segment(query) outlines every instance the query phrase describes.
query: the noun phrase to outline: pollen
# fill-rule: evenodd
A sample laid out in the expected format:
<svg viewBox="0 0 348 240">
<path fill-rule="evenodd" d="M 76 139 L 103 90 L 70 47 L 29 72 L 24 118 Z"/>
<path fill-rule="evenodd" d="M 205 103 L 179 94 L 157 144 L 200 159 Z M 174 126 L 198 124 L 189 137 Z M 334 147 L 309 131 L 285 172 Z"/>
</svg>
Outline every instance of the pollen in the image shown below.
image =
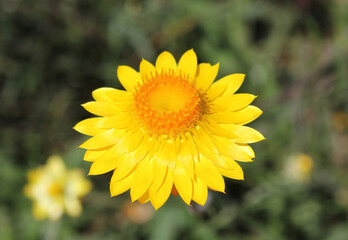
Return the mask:
<svg viewBox="0 0 348 240">
<path fill-rule="evenodd" d="M 175 136 L 180 133 L 184 132 L 195 126 L 195 124 L 200 118 L 201 107 L 202 103 L 198 90 L 189 78 L 189 77 L 181 73 L 177 73 L 173 70 L 169 70 L 153 74 L 146 77 L 141 84 L 138 85 L 135 93 L 136 111 L 138 116 L 148 131 L 153 134 L 158 135 L 170 135 Z"/>
</svg>

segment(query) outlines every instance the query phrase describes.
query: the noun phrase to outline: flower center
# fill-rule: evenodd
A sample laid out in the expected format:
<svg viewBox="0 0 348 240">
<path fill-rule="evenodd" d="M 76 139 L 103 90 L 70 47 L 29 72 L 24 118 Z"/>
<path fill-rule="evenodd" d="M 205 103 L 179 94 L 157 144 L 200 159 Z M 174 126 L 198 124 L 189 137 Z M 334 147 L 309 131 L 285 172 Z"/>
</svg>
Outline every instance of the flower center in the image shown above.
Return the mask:
<svg viewBox="0 0 348 240">
<path fill-rule="evenodd" d="M 201 106 L 202 101 L 198 92 L 193 83 L 189 81 L 188 77 L 181 74 L 177 74 L 172 69 L 167 72 L 161 72 L 146 78 L 139 85 L 135 94 L 135 98 L 137 114 L 144 124 L 145 126 L 151 133 L 161 135 L 176 135 L 194 126 L 197 121 L 200 118 Z"/>
<path fill-rule="evenodd" d="M 49 186 L 48 193 L 53 197 L 55 197 L 63 194 L 63 190 L 64 192 L 62 185 L 59 183 L 53 183 Z"/>
</svg>

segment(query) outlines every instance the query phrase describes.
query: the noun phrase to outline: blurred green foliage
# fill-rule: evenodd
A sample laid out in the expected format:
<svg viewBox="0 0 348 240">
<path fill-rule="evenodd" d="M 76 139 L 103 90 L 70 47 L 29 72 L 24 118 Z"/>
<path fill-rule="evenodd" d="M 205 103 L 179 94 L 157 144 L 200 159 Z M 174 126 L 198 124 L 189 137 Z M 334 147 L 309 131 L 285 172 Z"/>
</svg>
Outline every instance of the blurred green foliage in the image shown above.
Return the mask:
<svg viewBox="0 0 348 240">
<path fill-rule="evenodd" d="M 185 239 L 263 239 L 267 240 L 298 239 L 348 240 L 348 149 L 348 66 L 348 0 L 297 0 L 293 1 L 275 0 L 210 0 L 178 1 L 160 0 L 95 1 L 89 0 L 0 0 L 0 124 L 0 239 L 150 239 L 154 240 Z M 69 167 L 82 167 L 88 169 L 90 163 L 82 162 L 83 151 L 76 148 L 82 141 L 81 136 L 72 130 L 75 123 L 89 116 L 79 105 L 91 99 L 91 91 L 102 86 L 122 88 L 116 77 L 116 66 L 127 65 L 137 68 L 142 57 L 153 62 L 160 51 L 169 50 L 177 58 L 190 47 L 196 51 L 200 62 L 220 63 L 219 77 L 238 72 L 247 73 L 247 78 L 240 91 L 259 95 L 255 104 L 264 110 L 264 114 L 251 125 L 266 135 L 267 140 L 254 145 L 256 156 L 255 163 L 242 164 L 246 180 L 242 182 L 227 180 L 226 195 L 210 192 L 209 203 L 204 207 L 186 207 L 182 201 L 173 197 L 145 224 L 131 223 L 123 209 L 129 198 L 128 193 L 116 198 L 109 198 L 108 183 L 111 175 L 88 177 L 94 181 L 94 191 L 84 199 L 84 214 L 78 219 L 65 218 L 59 223 L 35 222 L 31 215 L 31 202 L 22 195 L 22 188 L 26 181 L 26 171 L 44 163 L 50 154 L 61 154 Z M 288 157 L 298 153 L 305 153 L 313 157 L 314 167 L 309 180 L 304 183 L 292 180 L 284 173 Z"/>
</svg>

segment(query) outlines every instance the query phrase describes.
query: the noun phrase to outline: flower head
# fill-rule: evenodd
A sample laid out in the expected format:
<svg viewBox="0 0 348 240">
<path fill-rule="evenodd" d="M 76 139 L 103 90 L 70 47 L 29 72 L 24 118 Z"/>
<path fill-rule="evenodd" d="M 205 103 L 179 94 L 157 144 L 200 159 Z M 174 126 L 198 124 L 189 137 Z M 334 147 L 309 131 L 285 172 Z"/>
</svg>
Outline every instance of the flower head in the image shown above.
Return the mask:
<svg viewBox="0 0 348 240">
<path fill-rule="evenodd" d="M 80 198 L 87 194 L 91 189 L 91 182 L 84 177 L 84 173 L 80 169 L 66 170 L 64 163 L 61 157 L 57 156 L 51 156 L 45 165 L 35 169 L 29 170 L 27 178 L 28 178 L 28 183 L 24 188 L 24 194 L 28 197 L 33 200 L 33 216 L 37 219 L 43 219 L 47 218 L 51 220 L 58 220 L 64 212 L 71 216 L 76 217 L 80 215 L 82 211 L 82 207 L 80 202 Z"/>
<path fill-rule="evenodd" d="M 307 182 L 310 178 L 312 173 L 314 163 L 312 157 L 306 154 L 301 153 L 299 154 L 293 155 L 287 158 L 286 162 L 285 163 L 285 169 L 284 167 L 285 172 L 285 176 L 290 180 L 301 183 Z"/>
<path fill-rule="evenodd" d="M 228 75 L 213 84 L 218 72 L 219 64 L 213 65 L 206 63 L 197 64 L 197 58 L 194 50 L 188 50 L 177 63 L 169 52 L 163 52 L 157 59 L 155 66 L 145 60 L 140 61 L 140 73 L 127 66 L 120 66 L 117 71 L 118 77 L 126 91 L 109 88 L 96 89 L 92 94 L 95 100 L 82 105 L 86 110 L 100 117 L 89 118 L 78 123 L 74 128 L 84 134 L 93 136 L 79 147 L 87 149 L 84 160 L 93 162 L 89 174 L 95 175 L 113 171 L 110 187 L 111 196 L 118 195 L 130 189 L 131 200 L 143 203 L 149 201 L 157 209 L 163 205 L 171 194 L 180 196 L 188 205 L 192 200 L 203 206 L 207 199 L 208 188 L 215 191 L 225 192 L 224 176 L 234 179 L 243 179 L 243 171 L 236 161 L 250 162 L 256 156 L 248 144 L 265 139 L 258 131 L 243 125 L 255 120 L 262 112 L 258 107 L 248 105 L 256 98 L 252 94 L 234 94 L 244 81 L 244 74 L 236 74 Z"/>
</svg>

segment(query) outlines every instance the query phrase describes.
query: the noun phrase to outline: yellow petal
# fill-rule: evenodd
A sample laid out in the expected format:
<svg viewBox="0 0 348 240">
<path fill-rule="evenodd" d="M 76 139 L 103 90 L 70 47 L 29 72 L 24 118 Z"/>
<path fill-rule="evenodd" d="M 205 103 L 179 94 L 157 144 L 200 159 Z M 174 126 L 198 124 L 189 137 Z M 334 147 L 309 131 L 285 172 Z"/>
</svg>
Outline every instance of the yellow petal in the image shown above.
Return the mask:
<svg viewBox="0 0 348 240">
<path fill-rule="evenodd" d="M 226 177 L 233 179 L 242 180 L 244 180 L 244 174 L 242 169 L 239 164 L 234 161 L 230 161 L 229 164 L 231 165 L 231 169 L 226 169 L 218 168 L 221 174 Z"/>
<path fill-rule="evenodd" d="M 153 158 L 153 184 L 152 184 L 156 192 L 160 188 L 164 181 L 167 173 L 168 169 L 167 163 L 158 158 Z"/>
<path fill-rule="evenodd" d="M 194 179 L 194 160 L 191 152 L 187 143 L 187 141 L 182 140 L 181 145 L 181 147 L 177 158 L 181 163 L 181 164 L 190 178 Z"/>
<path fill-rule="evenodd" d="M 228 165 L 225 160 L 220 157 L 220 153 L 217 148 L 212 136 L 212 135 L 208 134 L 204 128 L 200 126 L 197 126 L 195 130 L 192 132 L 197 133 L 196 142 L 197 147 L 200 153 L 206 157 L 208 159 L 215 165 L 224 168 L 228 168 Z"/>
<path fill-rule="evenodd" d="M 216 82 L 214 83 L 213 83 L 211 87 L 206 91 L 207 101 L 208 102 L 214 101 L 217 98 L 223 96 L 223 95 L 227 88 L 228 87 L 227 84 L 223 84 L 215 85 L 218 83 Z"/>
<path fill-rule="evenodd" d="M 106 131 L 91 138 L 78 147 L 88 149 L 97 149 L 107 147 L 112 145 L 119 141 L 120 137 L 119 132 L 118 133 L 115 129 L 111 129 Z"/>
<path fill-rule="evenodd" d="M 185 139 L 185 142 L 189 148 L 190 152 L 193 157 L 198 159 L 199 157 L 198 153 L 198 149 L 196 145 L 194 137 L 190 132 L 186 132 L 185 135 L 182 136 L 183 139 Z"/>
<path fill-rule="evenodd" d="M 205 157 L 210 161 L 217 167 L 223 168 L 225 169 L 229 169 L 230 167 L 228 163 L 225 158 L 221 155 L 213 155 L 206 150 L 203 150 L 203 147 L 200 151 L 204 157 Z"/>
<path fill-rule="evenodd" d="M 231 139 L 235 139 L 239 137 L 231 131 L 228 130 L 224 128 L 215 122 L 209 115 L 205 115 L 201 123 L 211 134 L 227 138 Z"/>
<path fill-rule="evenodd" d="M 177 160 L 177 147 L 175 142 L 171 140 L 166 140 L 162 142 L 158 150 L 154 154 L 154 158 L 158 159 L 157 160 L 157 161 L 161 161 L 166 164 L 171 171 L 172 171 L 175 169 L 175 165 Z"/>
<path fill-rule="evenodd" d="M 233 140 L 223 138 L 214 136 L 214 140 L 216 141 L 218 148 L 222 155 L 229 157 L 235 160 L 248 162 L 252 161 L 248 153 L 244 151 L 244 149 L 240 147 L 235 143 L 234 144 Z"/>
<path fill-rule="evenodd" d="M 235 154 L 232 155 L 234 160 L 246 162 L 251 162 L 252 160 L 250 156 L 246 150 L 245 152 L 245 148 L 242 147 L 237 145 L 236 143 L 232 143 L 231 145 L 230 143 L 230 147 L 231 151 Z"/>
<path fill-rule="evenodd" d="M 138 129 L 125 133 L 120 144 L 128 153 L 131 152 L 132 152 L 140 145 L 143 140 L 145 134 L 144 133 L 144 132 L 139 129 Z"/>
<path fill-rule="evenodd" d="M 143 159 L 145 160 L 140 161 L 136 168 L 134 172 L 134 177 L 132 182 L 131 191 L 131 196 L 132 202 L 136 201 L 139 198 L 147 191 L 149 187 L 152 182 L 152 178 L 153 160 L 148 158 Z"/>
<path fill-rule="evenodd" d="M 201 74 L 205 72 L 211 68 L 211 64 L 207 63 L 202 63 L 198 64 L 196 73 L 196 77 L 197 77 Z"/>
<path fill-rule="evenodd" d="M 140 161 L 142 161 L 145 157 L 150 158 L 152 156 L 148 156 L 149 152 L 151 149 L 154 143 L 145 139 L 144 139 L 138 148 L 133 151 L 134 152 L 127 153 L 124 157 L 120 162 L 116 170 L 115 171 L 111 181 L 114 182 L 114 181 L 118 181 L 131 173 Z"/>
<path fill-rule="evenodd" d="M 214 164 L 201 154 L 200 157 L 199 161 L 195 159 L 195 170 L 198 177 L 208 186 L 212 189 L 216 191 L 224 192 L 225 188 L 225 182 L 217 168 L 214 165 Z"/>
<path fill-rule="evenodd" d="M 118 102 L 126 100 L 124 99 L 130 100 L 132 96 L 131 95 L 129 92 L 112 88 L 107 87 L 104 87 L 94 90 L 92 93 L 93 98 L 97 101 L 104 102 Z"/>
<path fill-rule="evenodd" d="M 98 118 L 91 118 L 81 121 L 73 127 L 76 131 L 80 132 L 80 133 L 88 135 L 93 136 L 97 135 L 105 131 L 104 129 L 97 128 L 96 125 L 101 118 L 97 117 Z"/>
<path fill-rule="evenodd" d="M 174 183 L 176 188 L 184 202 L 189 206 L 192 198 L 192 180 L 188 175 L 185 170 L 180 161 L 178 161 L 175 168 L 174 173 Z"/>
<path fill-rule="evenodd" d="M 40 220 L 47 218 L 48 213 L 47 211 L 42 204 L 36 203 L 33 204 L 32 213 L 35 219 Z M 59 211 L 59 210 L 57 211 L 60 216 Z"/>
<path fill-rule="evenodd" d="M 217 75 L 219 68 L 219 63 L 216 64 L 210 67 L 207 66 L 202 69 L 202 71 L 196 78 L 196 84 L 197 88 L 202 90 L 205 91 L 209 88 L 215 79 Z"/>
<path fill-rule="evenodd" d="M 86 151 L 84 156 L 83 160 L 91 162 L 93 162 L 97 160 L 106 152 L 110 149 L 112 148 L 116 148 L 118 150 L 114 152 L 119 154 L 116 156 L 115 154 L 115 157 L 117 157 L 124 153 L 124 151 L 120 151 L 122 150 L 118 147 L 118 144 L 116 144 L 104 148 L 96 149 L 91 149 Z"/>
<path fill-rule="evenodd" d="M 134 127 L 137 122 L 135 120 L 131 115 L 123 113 L 118 113 L 117 115 L 109 117 L 100 118 L 98 122 L 96 123 L 96 127 L 101 128 L 107 129 L 111 128 L 124 129 L 130 129 Z"/>
<path fill-rule="evenodd" d="M 192 80 L 194 79 L 196 75 L 197 65 L 197 57 L 193 49 L 192 49 L 185 52 L 179 61 L 178 66 L 178 71 L 185 74 L 188 74 L 190 79 Z"/>
<path fill-rule="evenodd" d="M 211 134 L 208 133 L 202 126 L 198 125 L 192 132 L 197 133 L 195 134 L 197 141 L 196 139 L 196 144 L 199 150 L 203 148 L 207 148 L 207 150 L 216 155 L 219 155 L 219 153 L 214 142 L 213 142 Z"/>
<path fill-rule="evenodd" d="M 66 212 L 69 216 L 76 217 L 80 216 L 82 212 L 82 206 L 78 198 L 72 198 L 72 197 L 68 199 L 70 200 L 65 201 L 65 208 Z"/>
<path fill-rule="evenodd" d="M 198 129 L 196 131 L 198 136 L 196 138 L 196 145 L 198 149 L 201 154 L 215 165 L 224 168 L 229 168 L 229 166 L 226 161 L 222 158 L 220 157 L 220 153 L 216 147 L 215 143 L 212 138 L 213 137 L 206 134 L 202 134 L 205 132 L 204 131 Z M 201 132 L 199 136 L 198 132 Z"/>
<path fill-rule="evenodd" d="M 173 185 L 173 177 L 171 172 L 167 170 L 167 174 L 163 183 L 159 190 L 156 192 L 154 188 L 151 185 L 149 195 L 150 193 L 150 200 L 152 204 L 156 210 L 159 208 L 166 202 L 170 195 Z"/>
<path fill-rule="evenodd" d="M 117 147 L 115 146 L 110 149 L 106 151 L 96 160 L 93 163 L 88 174 L 89 175 L 98 175 L 106 173 L 111 171 L 115 169 L 120 161 L 120 156 L 117 152 Z"/>
<path fill-rule="evenodd" d="M 92 162 L 99 158 L 102 154 L 104 154 L 106 150 L 110 149 L 113 146 L 110 146 L 102 149 L 92 150 L 93 149 L 89 150 L 85 150 L 87 151 L 85 152 L 83 160 L 87 161 Z"/>
<path fill-rule="evenodd" d="M 117 75 L 121 83 L 127 91 L 134 92 L 136 87 L 141 81 L 141 77 L 139 73 L 132 68 L 128 66 L 119 66 L 117 70 Z"/>
<path fill-rule="evenodd" d="M 144 196 L 142 196 L 138 199 L 139 203 L 143 204 L 149 201 L 150 199 L 149 194 L 149 190 L 147 191 L 142 195 Z"/>
<path fill-rule="evenodd" d="M 117 167 L 117 161 L 114 159 L 110 160 L 109 158 L 110 161 L 94 161 L 93 164 L 92 164 L 89 172 L 88 175 L 99 175 L 104 174 L 113 170 Z"/>
<path fill-rule="evenodd" d="M 239 137 L 233 140 L 238 143 L 252 143 L 260 141 L 265 139 L 263 135 L 261 133 L 254 129 L 246 126 L 242 126 L 233 124 L 224 124 L 223 127 L 234 133 Z"/>
<path fill-rule="evenodd" d="M 250 157 L 251 158 L 255 158 L 255 154 L 253 150 L 248 144 L 236 143 L 239 148 L 240 148 L 247 153 Z"/>
<path fill-rule="evenodd" d="M 209 111 L 212 112 L 216 112 L 228 110 L 229 111 L 237 111 L 242 109 L 248 106 L 248 105 L 257 97 L 251 94 L 233 94 L 235 95 L 230 95 L 219 97 L 213 101 L 209 107 Z"/>
<path fill-rule="evenodd" d="M 207 96 L 209 100 L 213 100 L 218 97 L 221 96 L 226 96 L 234 94 L 240 87 L 244 80 L 245 76 L 245 74 L 232 74 L 227 76 L 226 76 L 212 84 L 213 85 L 209 88 L 207 92 Z"/>
<path fill-rule="evenodd" d="M 110 116 L 117 115 L 117 114 L 120 110 L 115 104 L 107 102 L 97 102 L 92 101 L 81 105 L 85 108 L 85 109 L 93 114 L 100 116 Z"/>
<path fill-rule="evenodd" d="M 119 181 L 110 183 L 110 192 L 112 197 L 115 196 L 119 195 L 127 191 L 131 186 L 131 185 L 133 178 L 134 174 L 135 173 L 131 174 L 125 178 Z"/>
<path fill-rule="evenodd" d="M 130 191 L 132 202 L 133 202 L 139 198 L 147 191 L 149 187 L 152 182 L 152 172 L 153 168 L 152 159 L 144 159 L 143 161 L 139 162 L 135 170 L 134 175 L 132 182 L 131 189 L 131 193 Z"/>
<path fill-rule="evenodd" d="M 176 61 L 172 54 L 166 51 L 163 51 L 158 57 L 156 61 L 156 66 L 157 72 L 161 72 L 162 71 L 166 72 L 170 69 L 174 70 L 175 71 L 177 67 Z"/>
<path fill-rule="evenodd" d="M 151 63 L 144 59 L 143 58 L 140 64 L 140 72 L 143 80 L 146 79 L 150 78 L 153 74 L 154 76 L 156 72 L 156 69 Z"/>
<path fill-rule="evenodd" d="M 196 177 L 195 181 L 193 181 L 193 195 L 192 200 L 201 205 L 202 205 L 203 207 L 206 202 L 208 195 L 208 191 L 207 186 L 200 178 Z"/>
<path fill-rule="evenodd" d="M 212 119 L 218 123 L 227 123 L 242 124 L 246 124 L 254 120 L 259 117 L 262 113 L 262 111 L 258 108 L 254 106 L 251 105 L 239 111 L 235 112 L 226 111 L 210 114 L 209 115 Z"/>
<path fill-rule="evenodd" d="M 128 176 L 132 173 L 133 173 L 135 168 L 137 165 L 142 159 L 126 158 L 129 155 L 125 155 L 120 161 L 111 179 L 111 183 L 119 181 L 124 178 Z"/>
<path fill-rule="evenodd" d="M 223 168 L 229 168 L 229 166 L 225 159 L 221 157 L 221 154 L 218 149 L 216 144 L 213 140 L 213 136 L 209 135 L 207 135 L 204 137 L 201 136 L 196 142 L 196 144 L 198 148 L 200 153 L 210 161 L 216 166 Z"/>
<path fill-rule="evenodd" d="M 64 160 L 58 155 L 53 155 L 48 158 L 47 163 L 45 166 L 45 171 L 55 176 L 60 176 L 65 175 L 66 171 L 66 166 L 65 168 Z"/>
</svg>

